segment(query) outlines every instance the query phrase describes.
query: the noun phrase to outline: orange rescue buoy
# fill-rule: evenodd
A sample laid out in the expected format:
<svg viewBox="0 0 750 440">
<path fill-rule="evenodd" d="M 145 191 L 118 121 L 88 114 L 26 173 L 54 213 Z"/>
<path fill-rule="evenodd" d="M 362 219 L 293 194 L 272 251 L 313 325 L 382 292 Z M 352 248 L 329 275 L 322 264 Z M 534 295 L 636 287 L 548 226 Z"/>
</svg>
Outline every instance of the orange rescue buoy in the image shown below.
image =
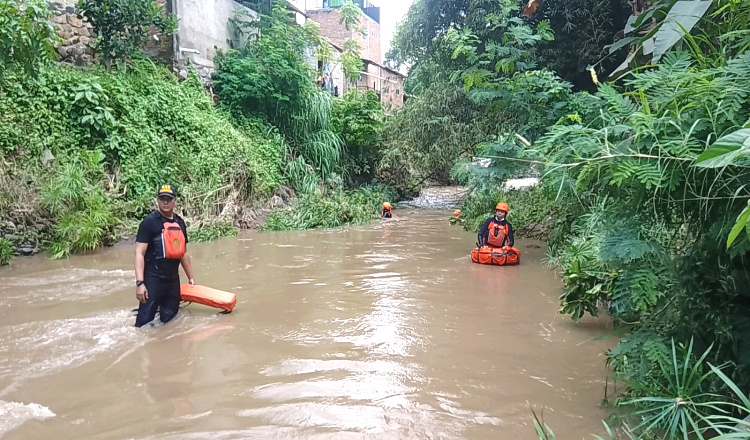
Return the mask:
<svg viewBox="0 0 750 440">
<path fill-rule="evenodd" d="M 186 284 L 181 285 L 181 286 L 181 297 L 183 301 L 191 302 L 221 309 L 227 312 L 232 312 L 236 304 L 236 294 L 211 288 L 205 286 Z"/>
<path fill-rule="evenodd" d="M 520 261 L 520 251 L 513 247 L 501 248 L 486 246 L 481 246 L 483 247 L 473 249 L 471 253 L 471 258 L 474 263 L 496 265 L 517 265 Z"/>
</svg>

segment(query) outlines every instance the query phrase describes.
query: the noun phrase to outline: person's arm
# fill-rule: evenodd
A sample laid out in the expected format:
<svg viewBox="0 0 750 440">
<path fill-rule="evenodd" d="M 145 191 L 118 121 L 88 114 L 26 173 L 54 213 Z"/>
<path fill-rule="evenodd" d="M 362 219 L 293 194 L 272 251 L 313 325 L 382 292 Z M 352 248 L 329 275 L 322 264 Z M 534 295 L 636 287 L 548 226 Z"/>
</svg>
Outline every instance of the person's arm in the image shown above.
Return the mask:
<svg viewBox="0 0 750 440">
<path fill-rule="evenodd" d="M 195 285 L 194 275 L 191 264 L 191 261 L 187 248 L 185 253 L 181 259 L 181 264 L 191 285 Z M 186 247 L 189 241 L 186 224 L 185 225 L 184 220 L 180 219 L 180 224 L 183 230 L 183 233 L 185 237 L 185 241 Z"/>
<path fill-rule="evenodd" d="M 147 243 L 136 242 L 135 251 L 135 273 L 136 281 L 144 281 L 145 255 L 148 247 Z M 148 298 L 148 292 L 144 283 L 139 286 L 136 286 L 136 297 L 140 303 L 145 303 Z"/>
<path fill-rule="evenodd" d="M 189 254 L 186 252 L 181 259 L 181 264 L 189 280 L 189 283 L 193 285 L 195 284 L 195 282 Z"/>
<path fill-rule="evenodd" d="M 508 238 L 508 244 L 510 247 L 514 247 L 514 234 L 512 225 L 509 222 L 508 224 L 508 235 L 507 240 Z"/>
<path fill-rule="evenodd" d="M 484 245 L 485 241 L 484 237 L 488 235 L 488 228 L 492 218 L 488 218 L 482 225 L 478 234 L 478 243 L 480 247 Z"/>
</svg>

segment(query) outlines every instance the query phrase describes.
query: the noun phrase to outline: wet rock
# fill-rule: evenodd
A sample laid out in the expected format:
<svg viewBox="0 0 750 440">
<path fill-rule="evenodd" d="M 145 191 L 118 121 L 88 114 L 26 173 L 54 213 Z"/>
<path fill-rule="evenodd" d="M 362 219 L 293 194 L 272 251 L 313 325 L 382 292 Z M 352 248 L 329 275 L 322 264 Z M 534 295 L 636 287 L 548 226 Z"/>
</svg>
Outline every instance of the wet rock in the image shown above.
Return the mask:
<svg viewBox="0 0 750 440">
<path fill-rule="evenodd" d="M 51 16 L 50 20 L 52 23 L 61 24 L 59 25 L 67 24 L 67 17 L 64 15 L 57 15 L 52 17 Z"/>
<path fill-rule="evenodd" d="M 83 26 L 83 22 L 76 16 L 71 14 L 67 16 L 67 20 L 70 25 L 74 27 L 79 28 Z"/>
<path fill-rule="evenodd" d="M 537 249 L 541 248 L 541 246 L 540 245 L 532 244 L 528 244 L 527 243 L 526 248 Z"/>
<path fill-rule="evenodd" d="M 33 255 L 36 251 L 33 247 L 27 246 L 22 247 L 18 248 L 18 252 L 22 255 L 25 256 L 29 256 Z"/>
<path fill-rule="evenodd" d="M 65 10 L 66 7 L 65 6 L 62 2 L 50 2 L 50 9 L 57 12 L 61 12 Z"/>
<path fill-rule="evenodd" d="M 57 51 L 60 57 L 63 59 L 67 58 L 69 55 L 70 49 L 69 47 L 61 46 L 57 48 Z"/>
<path fill-rule="evenodd" d="M 281 208 L 285 206 L 285 202 L 284 201 L 280 196 L 276 195 L 275 195 L 270 199 L 269 204 L 269 208 L 274 209 Z"/>
<path fill-rule="evenodd" d="M 75 7 L 71 6 L 67 6 L 66 9 L 65 8 L 67 14 L 75 14 Z"/>
<path fill-rule="evenodd" d="M 72 55 L 77 57 L 84 54 L 85 52 L 86 46 L 80 43 L 78 43 L 72 48 L 71 55 Z"/>
<path fill-rule="evenodd" d="M 18 235 L 12 234 L 5 234 L 4 237 L 7 240 L 15 244 L 16 243 L 20 240 L 20 237 Z"/>
<path fill-rule="evenodd" d="M 15 224 L 11 221 L 5 221 L 3 225 L 5 229 L 10 230 L 16 230 L 17 228 Z"/>
<path fill-rule="evenodd" d="M 47 230 L 48 228 L 48 226 L 44 224 L 39 223 L 31 226 L 31 228 L 36 230 L 37 231 L 42 232 Z"/>
</svg>

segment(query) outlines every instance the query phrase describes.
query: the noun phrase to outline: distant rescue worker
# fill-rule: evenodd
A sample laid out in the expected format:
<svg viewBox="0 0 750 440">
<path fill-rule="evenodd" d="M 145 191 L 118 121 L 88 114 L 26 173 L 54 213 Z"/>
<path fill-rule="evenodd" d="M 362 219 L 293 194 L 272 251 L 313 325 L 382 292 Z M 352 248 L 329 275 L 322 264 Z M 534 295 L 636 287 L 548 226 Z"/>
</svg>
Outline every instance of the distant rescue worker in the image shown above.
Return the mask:
<svg viewBox="0 0 750 440">
<path fill-rule="evenodd" d="M 384 202 L 382 206 L 383 206 L 383 208 L 381 212 L 381 217 L 384 218 L 392 218 L 391 204 L 388 202 Z"/>
<path fill-rule="evenodd" d="M 501 202 L 496 205 L 495 216 L 490 218 L 485 221 L 480 229 L 478 236 L 478 242 L 479 246 L 488 246 L 500 248 L 506 246 L 513 247 L 514 243 L 513 226 L 505 219 L 509 211 L 509 207 L 507 203 Z"/>
<path fill-rule="evenodd" d="M 144 218 L 140 224 L 136 238 L 135 257 L 136 297 L 140 303 L 135 326 L 140 327 L 153 321 L 158 308 L 161 323 L 166 323 L 175 317 L 178 312 L 181 299 L 180 292 L 179 266 L 181 264 L 191 284 L 195 284 L 190 258 L 186 248 L 188 237 L 184 220 L 174 212 L 177 199 L 177 194 L 173 185 L 163 184 L 157 193 L 157 209 Z"/>
</svg>

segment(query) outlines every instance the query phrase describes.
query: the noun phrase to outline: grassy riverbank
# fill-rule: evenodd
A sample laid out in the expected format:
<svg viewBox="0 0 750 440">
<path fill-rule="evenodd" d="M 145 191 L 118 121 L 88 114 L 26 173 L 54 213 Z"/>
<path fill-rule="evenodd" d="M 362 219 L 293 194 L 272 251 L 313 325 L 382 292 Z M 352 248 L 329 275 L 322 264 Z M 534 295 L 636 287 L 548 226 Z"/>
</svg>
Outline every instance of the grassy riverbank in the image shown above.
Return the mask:
<svg viewBox="0 0 750 440">
<path fill-rule="evenodd" d="M 227 205 L 250 205 L 270 197 L 284 181 L 281 169 L 283 154 L 282 139 L 270 126 L 260 121 L 247 119 L 238 124 L 214 105 L 195 76 L 181 83 L 165 68 L 144 61 L 132 64 L 126 72 L 107 72 L 101 68 L 81 69 L 59 66 L 46 67 L 38 77 L 5 75 L 0 82 L 0 162 L 3 178 L 0 182 L 0 213 L 2 232 L 6 239 L 28 252 L 48 247 L 54 257 L 61 257 L 78 250 L 90 250 L 115 241 L 132 227 L 131 220 L 140 218 L 152 208 L 155 188 L 162 181 L 174 182 L 180 192 L 181 212 L 190 219 L 220 216 Z M 231 226 L 233 218 L 227 215 L 226 220 Z"/>
</svg>

